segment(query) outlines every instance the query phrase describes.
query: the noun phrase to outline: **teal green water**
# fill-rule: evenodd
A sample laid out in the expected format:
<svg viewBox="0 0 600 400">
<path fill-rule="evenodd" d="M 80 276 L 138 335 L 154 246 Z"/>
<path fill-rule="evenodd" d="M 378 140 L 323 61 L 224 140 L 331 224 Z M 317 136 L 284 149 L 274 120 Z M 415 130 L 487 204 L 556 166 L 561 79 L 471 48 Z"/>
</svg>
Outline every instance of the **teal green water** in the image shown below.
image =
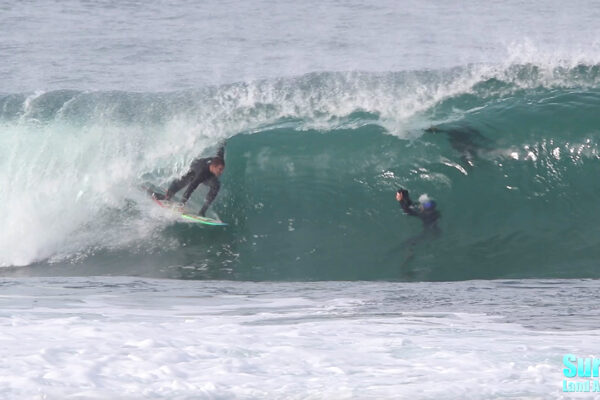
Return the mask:
<svg viewBox="0 0 600 400">
<path fill-rule="evenodd" d="M 4 192 L 6 237 L 3 262 L 7 274 L 122 274 L 199 279 L 284 280 L 448 280 L 508 278 L 600 277 L 599 149 L 600 95 L 597 66 L 553 70 L 552 80 L 532 66 L 522 66 L 451 89 L 471 75 L 463 70 L 374 75 L 315 74 L 296 79 L 208 88 L 195 92 L 142 94 L 115 92 L 106 93 L 52 92 L 28 101 L 28 95 L 5 95 L 0 101 L 4 131 L 3 140 L 2 184 L 15 190 Z M 216 229 L 157 219 L 151 205 L 133 189 L 146 179 L 162 186 L 183 172 L 197 154 L 210 155 L 217 141 L 228 137 L 223 189 L 213 209 L 230 226 Z M 423 192 L 436 200 L 441 214 L 441 237 L 409 247 L 401 243 L 422 232 L 420 220 L 403 215 L 393 195 L 399 186 L 409 189 L 415 201 Z M 18 195 L 24 191 L 37 202 L 45 199 L 48 206 L 26 215 Z M 427 93 L 403 103 L 419 85 Z M 193 197 L 191 205 L 202 205 L 201 189 Z M 435 97 L 443 89 L 447 95 Z"/>
</svg>

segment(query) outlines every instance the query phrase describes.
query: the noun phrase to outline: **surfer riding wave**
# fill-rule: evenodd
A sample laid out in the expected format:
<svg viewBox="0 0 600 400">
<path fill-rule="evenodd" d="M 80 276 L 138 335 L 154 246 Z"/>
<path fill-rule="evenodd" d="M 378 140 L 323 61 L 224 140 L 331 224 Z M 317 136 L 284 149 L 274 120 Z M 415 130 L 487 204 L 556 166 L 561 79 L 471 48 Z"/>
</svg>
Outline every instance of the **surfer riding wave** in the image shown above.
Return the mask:
<svg viewBox="0 0 600 400">
<path fill-rule="evenodd" d="M 220 183 L 219 178 L 223 173 L 225 166 L 224 156 L 225 148 L 224 142 L 219 148 L 215 157 L 203 158 L 198 158 L 193 161 L 188 172 L 186 174 L 172 182 L 164 195 L 157 193 L 153 193 L 153 197 L 159 200 L 169 200 L 179 191 L 187 186 L 181 201 L 184 206 L 192 194 L 201 183 L 207 185 L 210 189 L 205 199 L 205 203 L 199 212 L 200 216 L 205 217 L 206 212 L 217 196 L 220 189 Z"/>
</svg>

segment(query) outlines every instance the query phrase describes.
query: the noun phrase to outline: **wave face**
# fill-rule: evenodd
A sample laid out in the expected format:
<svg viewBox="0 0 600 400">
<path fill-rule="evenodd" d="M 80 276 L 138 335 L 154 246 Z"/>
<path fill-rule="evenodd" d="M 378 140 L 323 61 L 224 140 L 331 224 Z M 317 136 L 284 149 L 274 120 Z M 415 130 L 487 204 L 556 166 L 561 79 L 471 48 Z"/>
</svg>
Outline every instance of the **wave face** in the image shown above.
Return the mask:
<svg viewBox="0 0 600 400">
<path fill-rule="evenodd" d="M 323 73 L 210 87 L 192 91 L 151 93 L 58 91 L 0 95 L 0 264 L 12 273 L 71 274 L 124 274 L 193 279 L 296 280 L 448 280 L 541 277 L 600 277 L 600 215 L 597 211 L 599 184 L 600 65 L 542 65 L 526 64 L 500 68 L 478 65 L 443 70 L 388 73 Z M 222 139 L 227 139 L 226 171 L 222 178 L 223 188 L 212 210 L 231 225 L 225 229 L 204 228 L 174 221 L 153 205 L 138 188 L 146 181 L 163 186 L 186 171 L 194 157 L 211 154 Z M 393 197 L 399 186 L 409 188 L 414 199 L 425 193 L 436 200 L 441 214 L 441 237 L 411 246 L 402 244 L 422 231 L 420 220 L 403 215 Z M 198 189 L 190 202 L 199 209 L 205 191 Z"/>
</svg>

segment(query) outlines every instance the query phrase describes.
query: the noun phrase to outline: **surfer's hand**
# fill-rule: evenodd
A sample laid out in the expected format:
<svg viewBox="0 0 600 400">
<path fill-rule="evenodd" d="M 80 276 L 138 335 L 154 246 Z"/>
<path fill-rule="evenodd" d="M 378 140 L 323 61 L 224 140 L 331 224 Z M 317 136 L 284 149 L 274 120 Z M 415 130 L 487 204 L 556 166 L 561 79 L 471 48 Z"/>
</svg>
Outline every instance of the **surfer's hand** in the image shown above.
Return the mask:
<svg viewBox="0 0 600 400">
<path fill-rule="evenodd" d="M 412 205 L 412 203 L 408 190 L 402 188 L 398 190 L 396 194 L 396 198 L 399 203 L 404 206 L 408 206 Z"/>
<path fill-rule="evenodd" d="M 410 199 L 408 190 L 402 188 L 397 191 L 396 196 L 397 201 L 402 202 L 402 201 L 406 201 L 410 202 Z"/>
</svg>

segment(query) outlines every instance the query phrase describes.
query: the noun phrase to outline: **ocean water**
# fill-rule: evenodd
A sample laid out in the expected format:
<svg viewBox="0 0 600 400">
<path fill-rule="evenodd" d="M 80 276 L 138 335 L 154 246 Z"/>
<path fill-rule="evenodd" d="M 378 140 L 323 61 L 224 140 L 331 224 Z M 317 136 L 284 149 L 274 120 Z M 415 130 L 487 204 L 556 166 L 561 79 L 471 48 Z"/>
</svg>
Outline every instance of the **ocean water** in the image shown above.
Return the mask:
<svg viewBox="0 0 600 400">
<path fill-rule="evenodd" d="M 394 398 L 570 398 L 563 390 L 563 356 L 597 357 L 600 220 L 598 209 L 600 161 L 600 5 L 593 1 L 467 2 L 208 1 L 90 2 L 81 1 L 0 3 L 0 298 L 2 313 L 0 392 L 3 398 L 331 399 Z M 226 228 L 202 227 L 182 222 L 155 206 L 139 188 L 146 183 L 164 186 L 185 172 L 194 158 L 213 154 L 221 141 L 226 141 L 226 165 L 221 193 L 209 212 L 230 224 Z M 420 220 L 403 215 L 393 196 L 399 187 L 408 188 L 414 200 L 425 194 L 439 204 L 441 236 L 407 245 L 422 231 Z M 200 209 L 206 190 L 199 188 L 188 204 Z"/>
</svg>

